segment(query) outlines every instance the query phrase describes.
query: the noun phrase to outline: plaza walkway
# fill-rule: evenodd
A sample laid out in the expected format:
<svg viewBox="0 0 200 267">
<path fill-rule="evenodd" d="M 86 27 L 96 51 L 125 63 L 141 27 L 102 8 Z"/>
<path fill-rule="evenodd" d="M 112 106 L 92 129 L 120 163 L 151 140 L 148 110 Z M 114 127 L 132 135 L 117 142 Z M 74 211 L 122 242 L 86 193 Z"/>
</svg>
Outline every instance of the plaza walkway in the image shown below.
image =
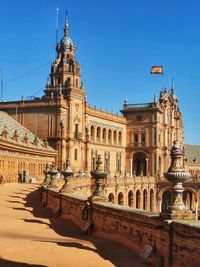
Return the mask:
<svg viewBox="0 0 200 267">
<path fill-rule="evenodd" d="M 38 185 L 28 184 L 5 184 L 0 186 L 0 266 L 17 266 L 21 267 L 26 266 L 70 267 L 108 267 L 112 266 L 137 267 L 146 266 L 141 263 L 140 258 L 127 248 L 120 243 L 99 238 L 86 236 L 69 221 L 54 217 L 51 213 L 49 209 L 41 206 L 39 194 L 37 190 Z"/>
</svg>

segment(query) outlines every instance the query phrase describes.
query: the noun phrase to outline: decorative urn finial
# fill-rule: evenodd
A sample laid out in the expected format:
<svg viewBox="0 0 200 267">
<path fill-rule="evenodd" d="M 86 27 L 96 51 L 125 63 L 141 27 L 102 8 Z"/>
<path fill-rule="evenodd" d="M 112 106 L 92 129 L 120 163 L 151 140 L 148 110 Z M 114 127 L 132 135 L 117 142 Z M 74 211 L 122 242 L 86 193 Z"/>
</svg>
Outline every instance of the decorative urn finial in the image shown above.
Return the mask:
<svg viewBox="0 0 200 267">
<path fill-rule="evenodd" d="M 171 193 L 171 202 L 167 210 L 162 212 L 161 211 L 161 216 L 166 219 L 185 219 L 192 220 L 196 219 L 196 215 L 184 205 L 183 198 L 183 190 L 184 192 L 183 182 L 187 180 L 190 176 L 190 174 L 184 170 L 183 165 L 183 152 L 181 149 L 178 141 L 174 141 L 174 145 L 172 146 L 171 153 L 171 164 L 168 170 L 164 175 L 167 180 L 173 184 L 173 187 L 170 189 Z"/>
<path fill-rule="evenodd" d="M 101 155 L 99 154 L 97 158 L 96 165 L 96 169 L 93 171 L 91 171 L 91 175 L 95 180 L 96 189 L 95 190 L 93 193 L 93 194 L 92 198 L 97 201 L 105 201 L 107 200 L 104 194 L 104 190 L 103 189 L 104 185 L 104 181 L 105 177 L 109 174 L 103 169 L 103 163 L 101 159 Z"/>
<path fill-rule="evenodd" d="M 68 183 L 71 176 L 72 177 L 74 173 L 75 172 L 71 169 L 70 164 L 69 158 L 66 162 L 66 168 L 62 171 L 61 172 L 64 177 L 64 180 L 65 182 L 62 188 L 61 187 L 61 192 L 64 193 L 72 193 L 73 191 L 70 187 Z"/>
</svg>

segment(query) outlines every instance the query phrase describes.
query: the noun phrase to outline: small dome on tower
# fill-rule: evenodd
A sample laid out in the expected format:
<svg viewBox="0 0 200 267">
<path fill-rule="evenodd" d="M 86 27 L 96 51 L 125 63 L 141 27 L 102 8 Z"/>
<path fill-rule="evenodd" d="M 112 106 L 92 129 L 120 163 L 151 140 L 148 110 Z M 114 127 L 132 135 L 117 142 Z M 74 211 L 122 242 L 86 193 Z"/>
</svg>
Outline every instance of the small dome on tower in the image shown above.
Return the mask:
<svg viewBox="0 0 200 267">
<path fill-rule="evenodd" d="M 60 43 L 67 46 L 73 45 L 72 39 L 68 36 L 64 36 L 61 40 L 61 42 Z"/>
</svg>

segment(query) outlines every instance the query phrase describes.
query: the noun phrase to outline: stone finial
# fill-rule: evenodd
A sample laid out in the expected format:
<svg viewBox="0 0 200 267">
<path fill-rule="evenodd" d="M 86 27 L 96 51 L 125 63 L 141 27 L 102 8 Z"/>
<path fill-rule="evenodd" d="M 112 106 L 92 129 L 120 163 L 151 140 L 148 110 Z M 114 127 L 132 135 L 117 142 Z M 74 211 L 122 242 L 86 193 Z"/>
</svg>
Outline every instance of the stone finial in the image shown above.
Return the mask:
<svg viewBox="0 0 200 267">
<path fill-rule="evenodd" d="M 103 164 L 100 153 L 97 158 L 96 165 L 96 167 L 95 171 L 103 171 Z"/>
<path fill-rule="evenodd" d="M 48 76 L 46 86 L 47 87 L 51 86 L 50 85 L 50 78 Z"/>
<path fill-rule="evenodd" d="M 158 95 L 154 94 L 154 98 L 153 102 L 156 103 L 157 103 L 157 96 Z"/>
<path fill-rule="evenodd" d="M 162 214 L 160 215 L 166 219 L 192 219 L 192 220 L 196 218 L 196 215 L 191 212 L 184 204 L 183 199 L 183 190 L 184 192 L 183 182 L 187 180 L 190 175 L 189 173 L 184 170 L 183 165 L 183 150 L 181 149 L 178 141 L 174 141 L 174 144 L 171 150 L 171 164 L 168 170 L 164 175 L 167 180 L 173 184 L 173 187 L 170 189 L 171 193 L 171 202 L 167 210 L 161 213 Z"/>
<path fill-rule="evenodd" d="M 81 84 L 80 88 L 83 90 L 84 90 L 84 85 L 82 81 Z"/>
<path fill-rule="evenodd" d="M 26 144 L 28 144 L 29 139 L 27 135 L 27 134 L 26 132 L 23 138 L 23 142 Z"/>
<path fill-rule="evenodd" d="M 92 170 L 91 173 L 92 176 L 95 180 L 96 188 L 94 192 L 93 191 L 92 199 L 95 199 L 97 201 L 107 201 L 107 199 L 104 194 L 104 180 L 106 177 L 108 173 L 105 171 L 103 169 L 102 163 L 103 163 L 101 159 L 101 155 L 99 153 L 96 163 L 96 168 L 93 172 Z"/>
<path fill-rule="evenodd" d="M 179 142 L 178 141 L 174 141 L 174 144 L 171 150 L 171 165 L 168 170 L 168 174 L 170 172 L 180 172 L 184 171 L 183 168 L 183 152 L 180 148 Z"/>
<path fill-rule="evenodd" d="M 33 141 L 33 143 L 36 147 L 38 145 L 38 141 L 39 141 L 36 135 Z"/>
<path fill-rule="evenodd" d="M 45 148 L 47 149 L 49 145 L 47 139 L 48 138 L 46 138 L 43 143 Z"/>
<path fill-rule="evenodd" d="M 13 140 L 17 142 L 19 141 L 19 135 L 17 130 L 15 130 L 13 136 Z"/>
<path fill-rule="evenodd" d="M 69 158 L 66 162 L 66 168 L 62 171 L 61 172 L 64 177 L 64 180 L 65 182 L 61 190 L 62 193 L 71 193 L 74 191 L 71 187 L 70 189 L 70 185 L 68 184 L 70 177 L 72 177 L 74 173 L 73 169 L 70 167 L 70 163 Z"/>
<path fill-rule="evenodd" d="M 44 186 L 48 186 L 51 180 L 50 177 L 49 170 L 50 172 L 50 166 L 48 162 L 45 167 L 45 170 L 43 172 L 45 176 L 45 178 L 42 184 Z"/>
<path fill-rule="evenodd" d="M 50 178 L 51 180 L 47 187 L 48 188 L 52 188 L 57 189 L 58 187 L 56 182 L 58 171 L 55 165 L 53 164 L 55 163 L 53 163 L 50 168 L 49 172 L 48 173 L 50 174 Z"/>
<path fill-rule="evenodd" d="M 4 126 L 4 130 L 2 132 L 2 137 L 6 139 L 7 139 L 8 135 L 7 126 Z"/>
</svg>

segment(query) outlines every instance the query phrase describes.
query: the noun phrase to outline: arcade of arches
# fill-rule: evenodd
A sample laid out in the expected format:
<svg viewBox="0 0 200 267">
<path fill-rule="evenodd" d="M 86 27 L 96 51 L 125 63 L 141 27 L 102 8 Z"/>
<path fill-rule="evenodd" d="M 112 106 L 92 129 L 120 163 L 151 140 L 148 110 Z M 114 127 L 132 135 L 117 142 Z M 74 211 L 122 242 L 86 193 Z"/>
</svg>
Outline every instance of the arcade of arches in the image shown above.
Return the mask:
<svg viewBox="0 0 200 267">
<path fill-rule="evenodd" d="M 170 201 L 171 197 L 169 189 L 162 189 L 158 192 L 156 187 L 154 188 L 142 188 L 144 189 L 138 188 L 136 189 L 132 188 L 125 191 L 123 188 L 119 189 L 119 192 L 115 193 L 114 194 L 114 190 L 108 194 L 108 201 L 113 203 L 114 204 L 124 205 L 127 206 L 138 209 L 154 212 L 162 212 L 167 210 L 170 204 Z M 187 207 L 195 212 L 197 212 L 198 207 L 198 203 L 200 199 L 200 195 L 199 192 L 197 192 L 189 188 L 187 188 L 184 192 L 183 196 L 183 200 L 186 206 Z M 157 202 L 157 198 L 158 196 L 158 200 Z"/>
<path fill-rule="evenodd" d="M 112 192 L 108 194 L 108 198 L 109 202 L 111 202 L 115 204 L 124 205 L 128 205 L 128 206 L 133 208 L 146 210 L 149 211 L 155 212 L 157 211 L 156 196 L 156 190 L 152 188 L 150 189 L 146 189 L 146 188 L 142 190 L 140 189 L 133 190 L 135 189 L 130 189 L 126 191 L 122 190 L 122 189 L 116 194 Z"/>
</svg>

